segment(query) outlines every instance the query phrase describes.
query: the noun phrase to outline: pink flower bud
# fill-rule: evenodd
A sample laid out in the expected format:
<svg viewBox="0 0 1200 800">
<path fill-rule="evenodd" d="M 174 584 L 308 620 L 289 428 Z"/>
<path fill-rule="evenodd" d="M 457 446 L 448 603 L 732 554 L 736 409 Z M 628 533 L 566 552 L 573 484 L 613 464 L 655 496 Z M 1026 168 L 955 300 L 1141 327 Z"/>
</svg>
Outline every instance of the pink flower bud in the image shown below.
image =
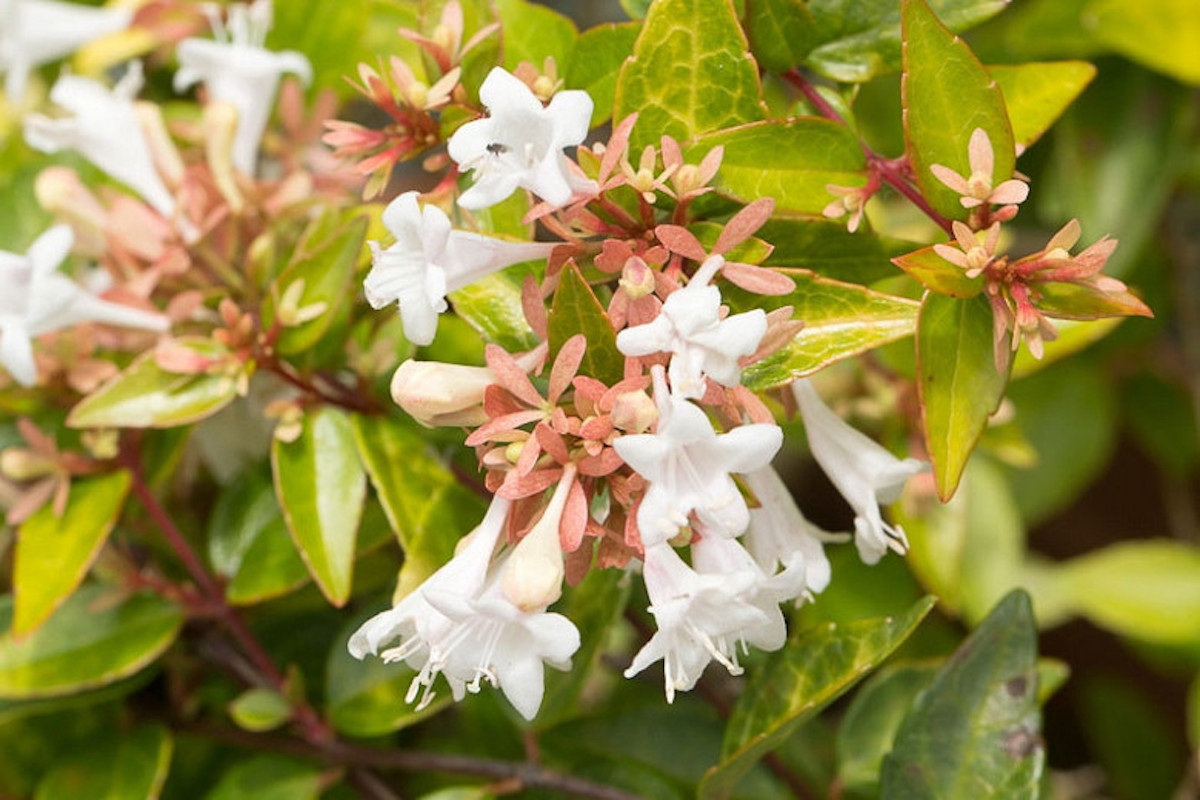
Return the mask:
<svg viewBox="0 0 1200 800">
<path fill-rule="evenodd" d="M 642 433 L 650 429 L 658 418 L 658 411 L 654 402 L 644 390 L 636 390 L 617 395 L 610 416 L 614 426 L 623 431 L 633 433 Z"/>
<path fill-rule="evenodd" d="M 631 300 L 635 300 L 649 295 L 655 288 L 655 274 L 642 258 L 635 256 L 628 259 L 623 268 L 619 284 Z"/>
<path fill-rule="evenodd" d="M 428 427 L 449 426 L 476 426 L 488 420 L 482 406 L 483 396 L 487 387 L 495 382 L 495 376 L 489 368 L 430 362 L 407 360 L 396 370 L 391 383 L 391 393 L 395 402 L 421 424 Z"/>
</svg>

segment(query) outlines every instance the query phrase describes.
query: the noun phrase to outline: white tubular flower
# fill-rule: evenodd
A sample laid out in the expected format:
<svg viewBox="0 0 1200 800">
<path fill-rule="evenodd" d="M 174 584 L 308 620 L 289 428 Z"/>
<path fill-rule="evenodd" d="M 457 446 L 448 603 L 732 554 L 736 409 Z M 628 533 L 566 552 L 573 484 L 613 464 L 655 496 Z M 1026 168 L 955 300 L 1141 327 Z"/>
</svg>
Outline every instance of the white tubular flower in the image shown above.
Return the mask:
<svg viewBox="0 0 1200 800">
<path fill-rule="evenodd" d="M 647 323 L 623 330 L 617 336 L 617 348 L 626 356 L 642 356 L 660 352 L 671 352 L 669 374 L 673 391 L 683 397 L 696 398 L 704 396 L 706 376 L 724 386 L 737 386 L 741 376 L 739 358 L 754 353 L 767 330 L 766 314 L 761 308 L 720 319 L 721 292 L 708 282 L 724 264 L 724 259 L 718 255 L 708 258 L 685 287 L 670 294 L 657 317 Z"/>
<path fill-rule="evenodd" d="M 165 217 L 172 217 L 176 202 L 158 173 L 150 146 L 140 126 L 134 100 L 143 83 L 141 62 L 131 62 L 124 76 L 111 90 L 91 79 L 68 75 L 59 78 L 50 93 L 51 101 L 73 113 L 72 117 L 51 119 L 36 113 L 26 116 L 24 131 L 26 140 L 33 148 L 46 152 L 74 149 L 105 173 L 135 190 L 150 205 Z"/>
<path fill-rule="evenodd" d="M 159 331 L 167 330 L 167 319 L 161 315 L 102 300 L 58 272 L 58 267 L 71 249 L 74 237 L 69 225 L 59 225 L 49 229 L 34 242 L 24 256 L 0 250 L 0 285 L 4 290 L 0 295 L 0 362 L 20 384 L 28 386 L 36 382 L 37 374 L 32 347 L 32 339 L 44 333 L 85 322 L 93 322 Z"/>
<path fill-rule="evenodd" d="M 5 91 L 11 104 L 21 102 L 32 68 L 66 57 L 88 42 L 125 29 L 134 17 L 131 9 L 101 8 L 54 0 L 1 0 L 0 5 L 0 72 L 6 73 Z"/>
<path fill-rule="evenodd" d="M 769 574 L 782 567 L 786 570 L 798 564 L 802 567 L 805 578 L 803 594 L 819 593 L 827 587 L 831 578 L 831 568 L 823 549 L 823 542 L 848 541 L 849 535 L 828 533 L 809 522 L 799 510 L 791 493 L 773 467 L 768 466 L 745 474 L 745 480 L 760 502 L 761 506 L 750 510 L 750 524 L 742 540 L 747 550 L 762 570 Z"/>
<path fill-rule="evenodd" d="M 177 50 L 180 66 L 174 77 L 175 90 L 181 92 L 200 81 L 204 83 L 212 101 L 229 102 L 238 112 L 237 130 L 233 146 L 233 161 L 239 171 L 254 176 L 259 145 L 271 112 L 279 80 L 286 73 L 298 75 L 307 85 L 312 77 L 311 65 L 306 57 L 295 51 L 274 52 L 264 49 L 265 37 L 272 24 L 273 14 L 270 0 L 256 0 L 249 4 L 236 4 L 229 7 L 227 23 L 223 23 L 215 8 L 208 13 L 216 40 L 189 38 L 179 43 Z"/>
<path fill-rule="evenodd" d="M 544 695 L 544 663 L 566 670 L 581 641 L 577 628 L 562 615 L 546 612 L 544 608 L 523 611 L 507 600 L 500 585 L 507 559 L 492 560 L 512 503 L 495 497 L 483 521 L 465 540 L 459 552 L 398 605 L 371 618 L 352 635 L 347 646 L 352 655 L 361 659 L 368 653 L 380 655 L 387 662 L 403 661 L 417 672 L 406 699 L 423 709 L 435 696 L 432 687 L 438 675 L 444 675 L 457 701 L 468 691 L 477 692 L 483 679 L 499 687 L 522 715 L 532 720 Z M 380 649 L 398 639 L 396 646 Z"/>
<path fill-rule="evenodd" d="M 876 564 L 889 548 L 901 554 L 907 551 L 907 541 L 901 528 L 883 521 L 879 505 L 895 502 L 908 478 L 928 468 L 925 462 L 910 458 L 898 459 L 884 448 L 843 421 L 824 404 L 808 380 L 796 380 L 792 389 L 800 410 L 813 456 L 856 513 L 855 526 L 855 543 L 861 558 L 867 564 Z"/>
<path fill-rule="evenodd" d="M 564 466 L 563 474 L 549 502 L 538 521 L 515 547 L 502 573 L 501 585 L 505 598 L 523 611 L 546 607 L 561 598 L 564 575 L 564 560 L 559 533 L 568 495 L 575 481 L 576 469 L 574 463 Z"/>
<path fill-rule="evenodd" d="M 736 659 L 736 644 L 748 631 L 765 630 L 772 626 L 772 621 L 761 609 L 739 598 L 754 586 L 755 576 L 750 571 L 728 572 L 718 575 L 702 575 L 688 567 L 669 544 L 661 543 L 645 548 L 643 576 L 658 630 L 636 655 L 624 676 L 632 677 L 660 659 L 664 662 L 665 691 L 668 702 L 673 702 L 675 691 L 687 691 L 693 687 L 710 661 L 717 660 L 734 676 L 742 673 Z"/>
<path fill-rule="evenodd" d="M 552 243 L 511 242 L 463 231 L 453 230 L 449 218 L 435 206 L 418 207 L 417 192 L 406 192 L 392 201 L 384 211 L 383 222 L 398 241 L 384 250 L 376 241 L 369 242 L 373 255 L 373 265 L 364 282 L 365 295 L 373 308 L 379 309 L 393 302 L 398 304 L 406 337 L 416 345 L 429 345 L 436 334 L 438 314 L 447 308 L 446 295 L 495 271 L 521 262 L 546 258 L 556 245 Z"/>
<path fill-rule="evenodd" d="M 749 523 L 749 510 L 730 473 L 760 469 L 769 463 L 782 444 L 782 430 L 774 424 L 747 424 L 719 436 L 701 409 L 685 400 L 668 393 L 661 366 L 653 369 L 659 416 L 656 433 L 628 435 L 616 439 L 613 445 L 619 456 L 650 483 L 638 509 L 637 520 L 643 545 L 647 548 L 674 538 L 682 527 L 688 525 L 688 516 L 694 511 L 707 534 L 731 537 L 740 535 Z"/>
<path fill-rule="evenodd" d="M 475 170 L 475 184 L 460 196 L 458 203 L 467 209 L 482 209 L 502 201 L 519 187 L 528 189 L 552 206 L 559 207 L 568 203 L 574 194 L 594 194 L 596 184 L 572 172 L 562 148 L 581 144 L 587 134 L 594 103 L 586 92 L 579 90 L 561 91 L 554 96 L 548 106 L 544 106 L 524 83 L 501 67 L 495 67 L 480 87 L 480 100 L 491 116 L 466 123 L 454 133 L 447 144 L 449 156 L 464 170 Z"/>
</svg>

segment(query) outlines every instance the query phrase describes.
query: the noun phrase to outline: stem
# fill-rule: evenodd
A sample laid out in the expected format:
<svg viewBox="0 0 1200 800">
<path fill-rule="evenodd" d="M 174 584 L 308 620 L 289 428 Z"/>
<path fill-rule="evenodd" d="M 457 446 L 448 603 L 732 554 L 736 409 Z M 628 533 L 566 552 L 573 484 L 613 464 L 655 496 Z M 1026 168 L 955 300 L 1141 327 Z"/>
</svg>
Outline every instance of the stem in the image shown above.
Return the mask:
<svg viewBox="0 0 1200 800">
<path fill-rule="evenodd" d="M 276 375 L 307 394 L 316 397 L 325 403 L 337 406 L 353 412 L 374 416 L 380 414 L 380 409 L 371 398 L 362 399 L 352 390 L 336 381 L 328 380 L 329 390 L 323 388 L 300 374 L 288 363 L 271 356 L 261 355 L 260 366 Z"/>
<path fill-rule="evenodd" d="M 202 723 L 176 721 L 172 724 L 179 730 L 240 747 L 251 748 L 354 767 L 391 771 L 416 772 L 424 771 L 476 776 L 498 780 L 515 780 L 524 788 L 541 788 L 559 791 L 569 796 L 605 800 L 641 800 L 640 796 L 620 789 L 550 770 L 533 763 L 506 761 L 443 753 L 398 749 L 381 749 L 334 740 L 321 748 L 292 739 Z"/>
<path fill-rule="evenodd" d="M 952 235 L 951 222 L 931 207 L 917 188 L 911 184 L 897 165 L 897 161 L 887 159 L 877 153 L 860 139 L 860 144 L 870 170 L 912 203 L 949 235 Z M 845 124 L 845 120 L 817 90 L 798 69 L 793 69 L 783 74 L 784 78 L 799 90 L 818 112 L 821 116 L 838 123 Z"/>
</svg>

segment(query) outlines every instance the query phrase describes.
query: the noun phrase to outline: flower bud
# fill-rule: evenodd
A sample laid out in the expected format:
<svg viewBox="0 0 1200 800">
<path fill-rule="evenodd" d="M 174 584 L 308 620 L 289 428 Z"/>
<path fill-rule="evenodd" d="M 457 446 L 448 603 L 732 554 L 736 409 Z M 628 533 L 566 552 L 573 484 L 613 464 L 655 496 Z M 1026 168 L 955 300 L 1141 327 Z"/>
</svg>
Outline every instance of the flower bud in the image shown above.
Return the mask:
<svg viewBox="0 0 1200 800">
<path fill-rule="evenodd" d="M 653 292 L 655 285 L 655 277 L 653 271 L 642 258 L 635 256 L 628 259 L 623 267 L 619 284 L 629 298 L 635 300 L 646 296 Z"/>
<path fill-rule="evenodd" d="M 11 480 L 21 482 L 33 480 L 53 474 L 57 471 L 57 466 L 54 461 L 39 453 L 24 448 L 10 447 L 0 453 L 0 474 Z"/>
<path fill-rule="evenodd" d="M 396 370 L 391 383 L 391 393 L 395 402 L 421 424 L 427 427 L 450 426 L 475 426 L 487 421 L 487 416 L 482 407 L 483 395 L 487 387 L 495 382 L 495 375 L 487 368 L 442 363 L 407 360 Z"/>
<path fill-rule="evenodd" d="M 244 206 L 244 199 L 237 186 L 233 156 L 234 141 L 238 126 L 238 110 L 232 103 L 223 101 L 214 101 L 205 106 L 203 120 L 206 144 L 206 157 L 216 186 L 234 213 L 240 213 Z"/>
<path fill-rule="evenodd" d="M 658 418 L 658 411 L 654 402 L 644 390 L 636 390 L 623 393 L 616 397 L 610 416 L 614 426 L 619 429 L 628 433 L 642 433 L 650 429 Z"/>
<path fill-rule="evenodd" d="M 574 482 L 575 470 L 568 466 L 541 518 L 517 545 L 504 567 L 501 579 L 501 588 L 506 598 L 520 609 L 527 612 L 545 608 L 559 599 L 564 575 L 564 562 L 559 536 L 559 530 L 568 494 Z"/>
<path fill-rule="evenodd" d="M 83 184 L 74 170 L 61 166 L 53 166 L 41 171 L 35 182 L 35 194 L 40 205 L 56 217 L 68 223 L 75 233 L 75 250 L 87 255 L 97 257 L 107 252 L 106 226 L 108 221 L 106 212 L 92 192 Z"/>
</svg>

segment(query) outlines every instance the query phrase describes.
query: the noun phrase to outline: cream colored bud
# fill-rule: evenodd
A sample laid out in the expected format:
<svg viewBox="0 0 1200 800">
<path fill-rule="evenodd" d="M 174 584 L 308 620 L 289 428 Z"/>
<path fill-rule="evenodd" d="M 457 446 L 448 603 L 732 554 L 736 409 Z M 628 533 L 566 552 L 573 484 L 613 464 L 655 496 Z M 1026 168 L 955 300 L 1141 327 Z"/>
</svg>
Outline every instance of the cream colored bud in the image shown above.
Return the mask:
<svg viewBox="0 0 1200 800">
<path fill-rule="evenodd" d="M 564 574 L 564 562 L 559 533 L 567 497 L 574 480 L 575 472 L 572 466 L 567 466 L 551 500 L 539 520 L 517 545 L 505 566 L 501 579 L 501 588 L 506 598 L 520 609 L 527 612 L 545 608 L 561 597 Z"/>
<path fill-rule="evenodd" d="M 545 102 L 551 99 L 554 95 L 557 89 L 557 82 L 552 78 L 546 75 L 539 75 L 535 80 L 531 88 L 534 94 L 541 100 Z"/>
<path fill-rule="evenodd" d="M 520 457 L 524 450 L 526 443 L 526 439 L 509 443 L 504 450 L 504 454 L 505 460 L 514 465 L 518 463 Z"/>
<path fill-rule="evenodd" d="M 395 402 L 420 423 L 428 427 L 447 426 L 473 426 L 481 424 L 488 419 L 482 407 L 483 396 L 487 387 L 495 382 L 495 377 L 489 368 L 409 360 L 401 364 L 394 374 L 391 384 L 391 393 Z"/>
<path fill-rule="evenodd" d="M 623 267 L 619 285 L 631 299 L 638 299 L 646 296 L 653 292 L 655 287 L 655 277 L 654 272 L 641 257 L 634 256 L 628 259 Z"/>
<path fill-rule="evenodd" d="M 82 254 L 97 257 L 107 253 L 106 229 L 108 220 L 106 211 L 98 200 L 82 182 L 74 170 L 60 166 L 51 166 L 39 173 L 34 186 L 35 194 L 40 205 L 56 217 L 68 223 L 75 233 L 74 249 Z"/>
<path fill-rule="evenodd" d="M 15 481 L 30 481 L 55 473 L 58 466 L 50 459 L 38 453 L 23 448 L 11 447 L 0 453 L 0 473 L 5 477 Z"/>
<path fill-rule="evenodd" d="M 183 159 L 171 139 L 165 124 L 160 107 L 154 103 L 141 101 L 134 104 L 135 110 L 139 125 L 146 138 L 156 167 L 169 184 L 177 188 L 184 178 L 185 170 Z"/>
<path fill-rule="evenodd" d="M 658 411 L 655 403 L 644 390 L 636 390 L 619 394 L 615 401 L 610 416 L 615 427 L 628 433 L 642 433 L 650 429 L 658 418 Z"/>
<path fill-rule="evenodd" d="M 672 181 L 678 193 L 682 195 L 690 193 L 703 187 L 703 183 L 700 171 L 696 165 L 686 164 L 677 169 Z"/>
<path fill-rule="evenodd" d="M 206 157 L 216 186 L 234 213 L 238 213 L 244 208 L 244 199 L 237 185 L 233 157 L 233 150 L 238 121 L 238 113 L 236 107 L 231 103 L 223 101 L 214 101 L 205 106 L 203 117 L 203 124 L 206 142 Z"/>
</svg>

